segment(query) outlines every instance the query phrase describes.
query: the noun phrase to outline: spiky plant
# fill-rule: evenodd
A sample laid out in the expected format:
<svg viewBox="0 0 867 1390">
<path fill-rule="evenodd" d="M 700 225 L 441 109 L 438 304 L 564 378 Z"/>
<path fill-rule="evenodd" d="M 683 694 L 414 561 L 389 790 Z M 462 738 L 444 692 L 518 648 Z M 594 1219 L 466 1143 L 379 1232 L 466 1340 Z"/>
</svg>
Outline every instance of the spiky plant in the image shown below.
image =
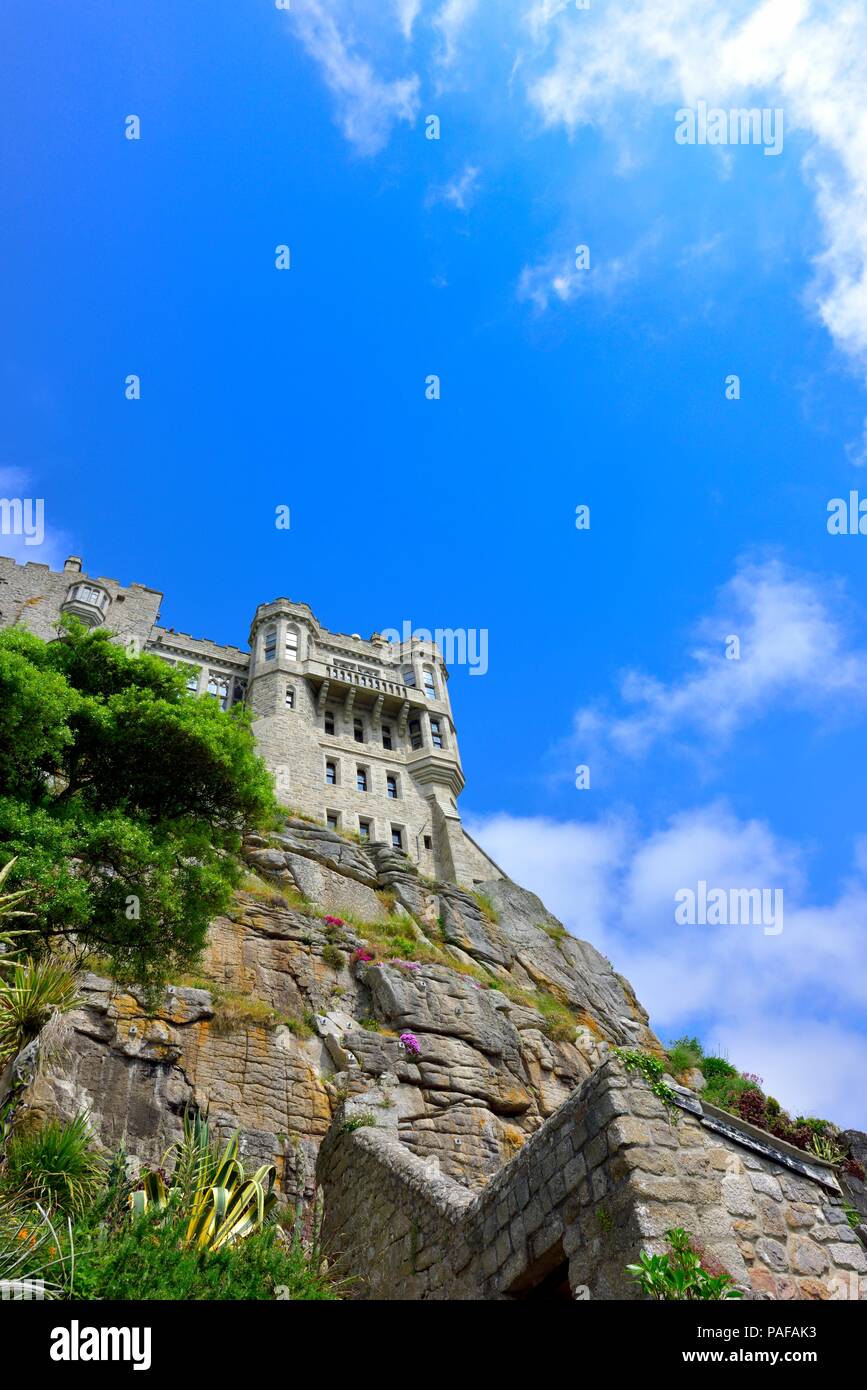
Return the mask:
<svg viewBox="0 0 867 1390">
<path fill-rule="evenodd" d="M 35 1203 L 52 1210 L 74 1215 L 83 1212 L 100 1192 L 105 1175 L 105 1163 L 92 1148 L 92 1136 L 85 1116 L 80 1114 L 68 1124 L 52 1121 L 32 1132 L 14 1133 L 7 1146 L 0 1182 L 9 1199 L 22 1203 Z"/>
<path fill-rule="evenodd" d="M 4 1299 L 23 1300 L 35 1297 L 52 1300 L 62 1297 L 71 1290 L 74 1259 L 71 1221 L 67 1219 L 64 1236 L 47 1211 L 37 1204 L 36 1210 L 25 1213 L 11 1204 L 0 1205 L 0 1290 Z"/>
<path fill-rule="evenodd" d="M 211 1148 L 207 1123 L 199 1116 L 194 1121 L 185 1116 L 183 1140 L 176 1146 L 177 1161 L 172 1183 L 168 1184 L 159 1170 L 152 1170 L 145 1177 L 143 1186 L 131 1195 L 130 1204 L 134 1213 L 141 1214 L 155 1208 L 170 1214 L 179 1210 L 187 1219 L 183 1243 L 201 1250 L 215 1251 L 233 1244 L 261 1228 L 276 1199 L 272 1190 L 275 1174 L 274 1165 L 263 1164 L 248 1178 L 238 1155 L 239 1133 L 234 1134 L 219 1159 Z"/>
<path fill-rule="evenodd" d="M 50 960 L 36 961 L 29 958 L 22 961 L 13 961 L 8 969 L 0 978 L 0 1065 L 7 1061 L 29 1042 L 56 1013 L 73 1009 L 78 1001 L 74 973 L 65 963 Z"/>
</svg>

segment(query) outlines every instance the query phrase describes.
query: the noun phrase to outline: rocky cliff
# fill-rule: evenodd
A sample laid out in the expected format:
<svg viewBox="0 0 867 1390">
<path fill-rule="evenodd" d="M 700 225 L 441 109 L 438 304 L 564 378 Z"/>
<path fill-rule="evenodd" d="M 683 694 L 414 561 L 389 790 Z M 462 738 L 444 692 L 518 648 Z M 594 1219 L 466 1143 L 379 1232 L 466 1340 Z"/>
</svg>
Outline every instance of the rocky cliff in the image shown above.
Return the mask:
<svg viewBox="0 0 867 1390">
<path fill-rule="evenodd" d="M 603 1059 L 610 1044 L 659 1048 L 630 986 L 592 946 L 568 935 L 537 897 L 505 879 L 485 884 L 476 892 L 422 879 L 406 856 L 382 844 L 358 845 L 308 822 L 292 818 L 278 835 L 250 838 L 244 849 L 250 875 L 230 914 L 213 922 L 200 979 L 179 981 L 169 988 L 157 1009 L 93 971 L 83 979 L 82 1005 L 70 1018 L 65 1053 L 40 1067 L 35 1045 L 17 1063 L 29 1075 L 23 1103 L 34 1114 L 72 1115 L 85 1108 L 101 1145 L 110 1151 L 122 1140 L 134 1161 L 157 1162 L 180 1132 L 183 1113 L 190 1103 L 206 1111 L 221 1134 L 240 1128 L 246 1156 L 276 1162 L 280 1192 L 288 1202 L 313 1196 L 316 1152 L 336 1110 L 346 1099 L 384 1117 L 408 1149 L 469 1189 L 481 1189 Z"/>
</svg>

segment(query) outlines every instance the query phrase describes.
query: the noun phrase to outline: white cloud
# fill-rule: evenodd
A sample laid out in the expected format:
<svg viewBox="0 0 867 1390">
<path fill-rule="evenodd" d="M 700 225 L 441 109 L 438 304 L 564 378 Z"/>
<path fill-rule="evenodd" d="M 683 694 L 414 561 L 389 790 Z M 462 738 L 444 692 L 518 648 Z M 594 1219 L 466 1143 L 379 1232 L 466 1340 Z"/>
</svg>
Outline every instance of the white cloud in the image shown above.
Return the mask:
<svg viewBox="0 0 867 1390">
<path fill-rule="evenodd" d="M 540 312 L 545 311 L 553 300 L 568 304 L 583 294 L 612 300 L 636 281 L 649 253 L 659 241 L 658 229 L 652 228 L 621 256 L 608 257 L 597 264 L 591 246 L 589 268 L 578 268 L 577 246 L 571 254 L 556 253 L 535 264 L 522 267 L 517 286 L 517 296 L 520 302 L 532 302 Z"/>
<path fill-rule="evenodd" d="M 427 199 L 428 206 L 440 202 L 450 204 L 461 211 L 466 211 L 473 199 L 477 190 L 480 171 L 478 167 L 467 164 L 460 175 L 446 183 L 432 188 Z"/>
<path fill-rule="evenodd" d="M 414 24 L 421 10 L 421 0 L 393 0 L 400 27 L 404 37 L 408 39 L 411 37 Z"/>
<path fill-rule="evenodd" d="M 827 905 L 810 905 L 804 854 L 760 821 L 741 821 L 721 802 L 679 814 L 654 833 L 641 837 L 627 818 L 596 823 L 557 822 L 547 818 L 496 816 L 468 820 L 468 829 L 517 881 L 532 889 L 575 934 L 591 941 L 630 979 L 664 1041 L 698 1026 L 708 1048 L 722 1048 L 741 1069 L 759 1072 L 768 1087 L 789 1110 L 824 1114 L 842 1124 L 863 1126 L 867 1107 L 863 1054 L 867 1039 L 850 1020 L 864 1018 L 867 1001 L 867 883 L 857 848 L 853 873 Z M 700 879 L 721 888 L 780 887 L 784 894 L 784 930 L 779 936 L 766 936 L 760 926 L 681 926 L 674 921 L 674 896 L 679 888 L 696 886 Z"/>
<path fill-rule="evenodd" d="M 396 122 L 414 120 L 418 112 L 418 96 L 419 80 L 416 74 L 387 82 L 377 74 L 370 62 L 357 53 L 321 0 L 306 0 L 305 6 L 291 12 L 296 31 L 308 52 L 319 64 L 326 82 L 336 99 L 338 121 L 346 138 L 364 154 L 374 154 L 384 147 Z"/>
<path fill-rule="evenodd" d="M 823 238 L 811 292 L 814 308 L 839 346 L 867 369 L 867 123 L 863 95 L 867 87 L 867 9 L 845 0 L 749 0 L 728 4 L 673 0 L 661 7 L 656 0 L 638 0 L 627 7 L 606 4 L 578 14 L 554 3 L 536 4 L 530 12 L 531 28 L 544 55 L 528 90 L 545 121 L 574 130 L 585 124 L 622 131 L 625 106 L 692 107 L 701 99 L 722 106 L 762 103 L 783 108 L 787 133 L 799 132 L 810 144 L 803 171 L 814 190 Z"/>
<path fill-rule="evenodd" d="M 620 752 L 638 757 L 664 736 L 686 742 L 694 738 L 700 746 L 722 747 L 743 725 L 766 716 L 771 705 L 821 710 L 843 701 L 863 703 L 867 694 L 867 652 L 852 644 L 831 604 L 842 606 L 839 594 L 824 590 L 815 579 L 799 576 L 775 560 L 759 564 L 744 563 L 719 594 L 716 611 L 699 624 L 700 643 L 689 653 L 690 666 L 686 673 L 667 683 L 635 670 L 625 673 L 619 694 L 634 712 L 612 716 L 595 707 L 578 711 L 574 731 L 582 746 L 607 743 Z M 726 639 L 733 636 L 740 640 L 740 660 L 726 658 Z"/>
<path fill-rule="evenodd" d="M 452 65 L 456 60 L 458 49 L 458 41 L 464 28 L 479 6 L 479 0 L 444 0 L 442 5 L 434 21 L 435 27 L 439 30 L 443 43 L 441 61 L 446 66 Z"/>
</svg>

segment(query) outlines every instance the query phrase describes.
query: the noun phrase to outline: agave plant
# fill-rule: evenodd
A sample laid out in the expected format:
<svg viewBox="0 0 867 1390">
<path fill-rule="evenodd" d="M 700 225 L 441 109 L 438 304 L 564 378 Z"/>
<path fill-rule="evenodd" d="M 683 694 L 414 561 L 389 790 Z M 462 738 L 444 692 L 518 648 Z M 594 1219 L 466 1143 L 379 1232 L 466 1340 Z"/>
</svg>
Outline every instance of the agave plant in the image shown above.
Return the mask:
<svg viewBox="0 0 867 1390">
<path fill-rule="evenodd" d="M 841 1163 L 844 1157 L 843 1151 L 832 1136 L 813 1133 L 810 1145 L 812 1152 L 825 1161 L 835 1164 Z"/>
<path fill-rule="evenodd" d="M 74 973 L 65 963 L 50 960 L 36 961 L 29 959 L 15 960 L 0 978 L 0 1066 L 12 1057 L 35 1036 L 54 1015 L 74 1008 L 78 1001 Z"/>
<path fill-rule="evenodd" d="M 262 1226 L 276 1199 L 272 1189 L 275 1173 L 274 1165 L 263 1164 L 248 1178 L 238 1155 L 239 1131 L 235 1132 L 219 1159 L 211 1150 L 208 1124 L 200 1116 L 192 1120 L 185 1116 L 183 1139 L 176 1149 L 177 1159 L 172 1184 L 168 1185 L 160 1170 L 153 1170 L 146 1175 L 143 1186 L 131 1195 L 130 1204 L 134 1213 L 141 1214 L 150 1209 L 164 1210 L 179 1206 L 186 1220 L 184 1243 L 200 1250 L 215 1251 L 236 1243 Z"/>
</svg>

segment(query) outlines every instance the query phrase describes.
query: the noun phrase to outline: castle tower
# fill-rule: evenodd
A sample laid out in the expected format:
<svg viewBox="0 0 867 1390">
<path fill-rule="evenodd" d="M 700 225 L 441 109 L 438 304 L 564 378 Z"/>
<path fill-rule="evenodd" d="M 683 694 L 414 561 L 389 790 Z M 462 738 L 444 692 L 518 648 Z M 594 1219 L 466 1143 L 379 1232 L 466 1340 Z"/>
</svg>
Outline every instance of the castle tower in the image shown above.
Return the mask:
<svg viewBox="0 0 867 1390">
<path fill-rule="evenodd" d="M 250 678 L 247 698 L 254 715 L 254 731 L 261 754 L 274 773 L 278 795 L 285 805 L 321 820 L 334 829 L 390 844 L 408 853 L 426 875 L 468 882 L 497 873 L 487 861 L 481 871 L 461 826 L 456 803 L 464 782 L 448 691 L 448 672 L 435 645 L 417 640 L 391 644 L 375 633 L 369 640 L 322 630 L 308 606 L 281 599 L 257 608 L 250 634 Z"/>
</svg>

